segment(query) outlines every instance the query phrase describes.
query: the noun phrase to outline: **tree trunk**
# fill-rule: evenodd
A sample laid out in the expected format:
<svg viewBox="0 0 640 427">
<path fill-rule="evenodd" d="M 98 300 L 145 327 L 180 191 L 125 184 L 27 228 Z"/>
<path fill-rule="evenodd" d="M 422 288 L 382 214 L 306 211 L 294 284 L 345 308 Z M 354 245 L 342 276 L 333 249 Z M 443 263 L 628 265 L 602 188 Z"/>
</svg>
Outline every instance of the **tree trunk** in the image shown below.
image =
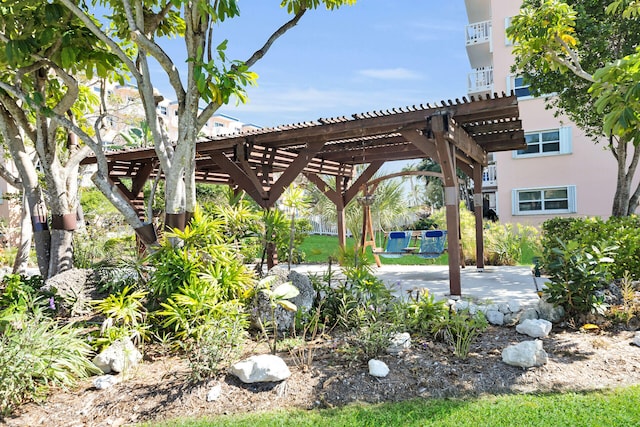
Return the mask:
<svg viewBox="0 0 640 427">
<path fill-rule="evenodd" d="M 631 188 L 633 180 L 636 174 L 638 163 L 640 159 L 640 150 L 634 147 L 634 151 L 630 161 L 629 161 L 627 152 L 630 142 L 620 138 L 617 142 L 613 152 L 616 159 L 618 168 L 617 173 L 617 183 L 613 201 L 612 212 L 612 216 L 622 217 L 633 214 L 637 208 L 640 195 L 640 188 L 636 189 L 632 194 Z"/>
<path fill-rule="evenodd" d="M 22 207 L 20 225 L 20 237 L 17 249 L 16 257 L 14 261 L 13 269 L 13 273 L 24 275 L 27 269 L 33 233 L 32 231 L 30 213 L 28 202 L 26 195 L 23 192 L 22 203 Z"/>
<path fill-rule="evenodd" d="M 56 229 L 51 230 L 51 249 L 48 278 L 52 277 L 64 271 L 70 270 L 73 266 L 73 231 Z"/>
</svg>

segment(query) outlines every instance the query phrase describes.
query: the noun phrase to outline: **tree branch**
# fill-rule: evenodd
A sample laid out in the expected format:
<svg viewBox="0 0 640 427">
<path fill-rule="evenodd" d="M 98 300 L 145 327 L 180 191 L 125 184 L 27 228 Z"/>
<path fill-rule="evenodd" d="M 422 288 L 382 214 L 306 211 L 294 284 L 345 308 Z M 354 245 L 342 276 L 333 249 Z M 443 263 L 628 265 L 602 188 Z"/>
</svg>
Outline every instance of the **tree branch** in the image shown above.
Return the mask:
<svg viewBox="0 0 640 427">
<path fill-rule="evenodd" d="M 592 75 L 586 72 L 582 67 L 576 52 L 572 49 L 557 35 L 555 35 L 554 38 L 556 42 L 560 44 L 567 53 L 571 60 L 569 61 L 560 57 L 556 52 L 552 51 L 550 52 L 552 56 L 556 61 L 565 66 L 577 76 L 593 83 L 595 81 Z"/>
<path fill-rule="evenodd" d="M 66 7 L 77 17 L 81 20 L 90 31 L 111 49 L 126 66 L 136 80 L 139 78 L 139 73 L 135 66 L 135 64 L 120 47 L 117 43 L 104 33 L 89 16 L 88 16 L 76 5 L 74 0 L 60 0 L 62 4 Z"/>
<path fill-rule="evenodd" d="M 273 43 L 281 36 L 296 25 L 305 13 L 307 9 L 303 7 L 293 18 L 284 24 L 273 33 L 268 39 L 263 46 L 263 47 L 256 51 L 244 64 L 249 68 L 251 67 L 267 53 Z"/>
</svg>

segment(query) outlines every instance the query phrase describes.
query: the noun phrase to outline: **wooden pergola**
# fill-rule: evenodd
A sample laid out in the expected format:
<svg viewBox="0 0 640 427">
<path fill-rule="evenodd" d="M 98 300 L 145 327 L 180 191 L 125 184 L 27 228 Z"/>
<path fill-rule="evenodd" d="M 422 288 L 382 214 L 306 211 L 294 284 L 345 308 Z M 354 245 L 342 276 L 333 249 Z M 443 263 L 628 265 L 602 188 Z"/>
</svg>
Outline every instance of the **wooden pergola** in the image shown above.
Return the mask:
<svg viewBox="0 0 640 427">
<path fill-rule="evenodd" d="M 482 208 L 482 168 L 487 165 L 487 153 L 526 148 L 516 96 L 495 95 L 484 98 L 443 102 L 439 105 L 429 104 L 300 123 L 212 138 L 196 143 L 196 178 L 198 182 L 230 185 L 243 190 L 263 208 L 272 207 L 297 176 L 303 174 L 312 182 L 335 204 L 338 215 L 338 233 L 341 245 L 345 244 L 344 208 L 357 195 L 362 186 L 388 161 L 430 158 L 441 165 L 444 185 L 449 248 L 459 248 L 459 200 L 456 173 L 456 167 L 473 179 L 478 268 L 483 269 Z M 157 156 L 153 149 L 136 149 L 108 153 L 109 177 L 142 215 L 144 183 L 159 173 Z M 460 255 L 457 250 L 449 252 L 450 295 L 461 296 L 460 275 Z M 359 176 L 355 176 L 356 165 L 367 165 Z M 335 176 L 335 187 L 329 186 L 326 176 Z M 94 163 L 96 158 L 89 158 L 84 163 Z M 125 186 L 124 179 L 132 183 Z"/>
</svg>

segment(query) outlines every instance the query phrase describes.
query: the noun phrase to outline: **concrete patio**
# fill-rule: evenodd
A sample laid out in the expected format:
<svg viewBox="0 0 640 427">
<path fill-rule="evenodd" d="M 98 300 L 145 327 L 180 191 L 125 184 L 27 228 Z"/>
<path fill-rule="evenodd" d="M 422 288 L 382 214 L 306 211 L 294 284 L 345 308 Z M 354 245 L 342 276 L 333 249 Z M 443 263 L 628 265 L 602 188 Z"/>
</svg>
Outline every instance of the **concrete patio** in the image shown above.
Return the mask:
<svg viewBox="0 0 640 427">
<path fill-rule="evenodd" d="M 515 300 L 524 305 L 533 305 L 537 303 L 538 298 L 530 267 L 524 266 L 486 266 L 483 272 L 478 272 L 475 267 L 468 267 L 461 269 L 461 280 L 462 298 L 468 300 L 500 303 Z M 374 267 L 374 274 L 392 289 L 395 295 L 406 296 L 409 291 L 417 289 L 426 289 L 437 298 L 448 298 L 449 292 L 448 266 L 436 265 L 423 266 L 413 265 L 384 265 L 380 268 Z M 310 273 L 321 274 L 327 271 L 328 265 L 294 265 L 292 270 L 302 273 Z M 542 280 L 538 277 L 538 284 L 542 285 Z M 282 264 L 280 268 L 287 269 L 286 265 Z"/>
</svg>

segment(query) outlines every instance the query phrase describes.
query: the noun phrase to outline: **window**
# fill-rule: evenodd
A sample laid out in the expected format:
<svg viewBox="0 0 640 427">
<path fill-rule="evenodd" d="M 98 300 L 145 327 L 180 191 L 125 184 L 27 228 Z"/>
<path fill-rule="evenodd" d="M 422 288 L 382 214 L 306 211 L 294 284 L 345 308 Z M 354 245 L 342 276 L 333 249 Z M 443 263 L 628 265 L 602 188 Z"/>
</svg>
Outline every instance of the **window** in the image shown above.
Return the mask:
<svg viewBox="0 0 640 427">
<path fill-rule="evenodd" d="M 532 98 L 528 85 L 524 83 L 524 78 L 520 76 L 509 76 L 507 79 L 507 91 L 509 92 L 513 91 L 516 96 L 520 99 L 525 99 Z"/>
<path fill-rule="evenodd" d="M 576 213 L 576 187 L 572 185 L 571 186 L 555 187 L 535 189 L 513 189 L 513 203 L 512 210 L 513 215 L 547 214 L 566 213 Z"/>
<path fill-rule="evenodd" d="M 163 115 L 167 115 L 167 107 L 165 106 L 160 106 L 160 113 Z"/>
<path fill-rule="evenodd" d="M 515 94 L 518 98 L 527 97 L 531 96 L 530 93 L 529 86 L 524 83 L 524 78 L 522 77 L 515 77 L 514 79 L 514 83 L 513 90 Z"/>
<path fill-rule="evenodd" d="M 514 151 L 514 158 L 538 157 L 551 155 L 568 154 L 572 152 L 571 141 L 571 127 L 562 127 L 560 128 L 541 131 L 529 132 L 525 133 L 525 140 L 527 144 L 527 148 L 525 149 Z"/>
</svg>

